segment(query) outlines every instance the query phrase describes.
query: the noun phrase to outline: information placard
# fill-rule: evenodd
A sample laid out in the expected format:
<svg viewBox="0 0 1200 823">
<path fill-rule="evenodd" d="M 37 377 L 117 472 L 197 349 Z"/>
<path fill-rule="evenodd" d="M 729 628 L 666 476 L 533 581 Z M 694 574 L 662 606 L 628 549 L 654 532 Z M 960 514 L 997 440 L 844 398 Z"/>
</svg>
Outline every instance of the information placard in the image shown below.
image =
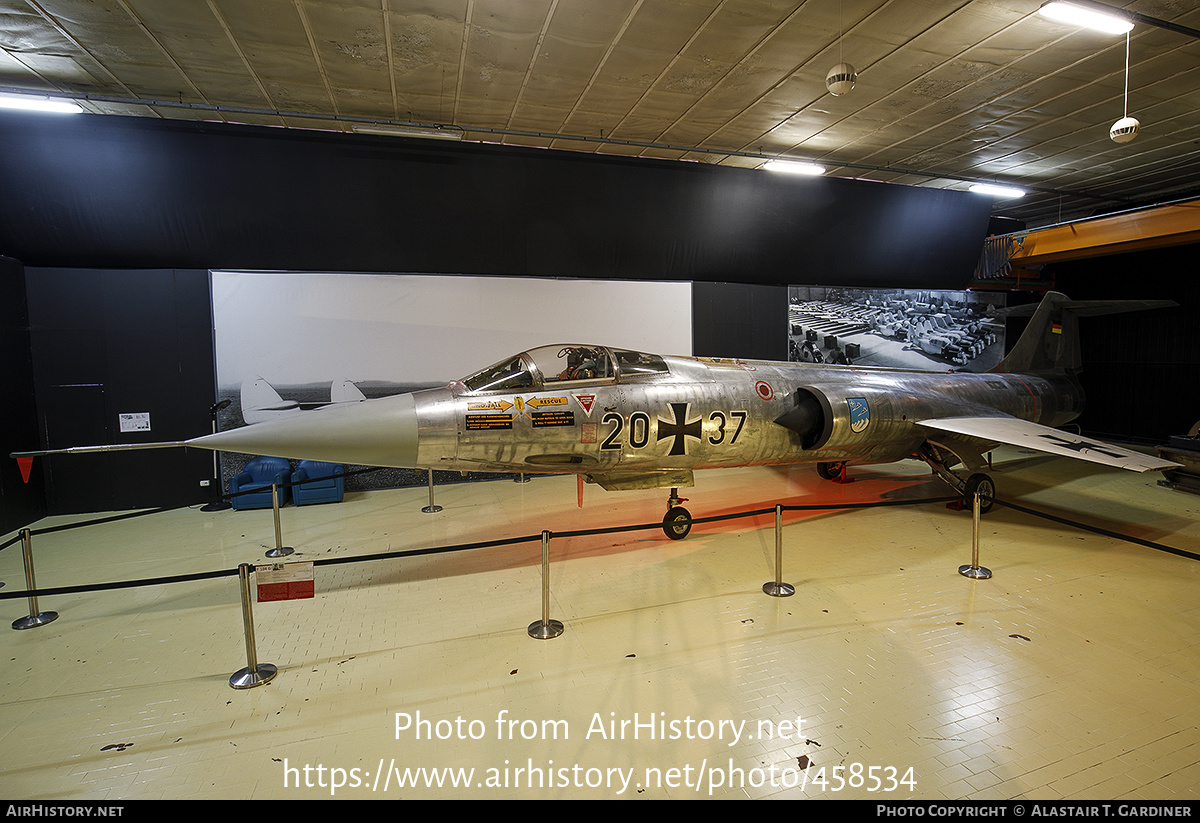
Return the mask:
<svg viewBox="0 0 1200 823">
<path fill-rule="evenodd" d="M 258 602 L 264 602 L 311 598 L 314 598 L 314 568 L 312 562 L 294 562 L 256 566 L 255 570 Z"/>
</svg>

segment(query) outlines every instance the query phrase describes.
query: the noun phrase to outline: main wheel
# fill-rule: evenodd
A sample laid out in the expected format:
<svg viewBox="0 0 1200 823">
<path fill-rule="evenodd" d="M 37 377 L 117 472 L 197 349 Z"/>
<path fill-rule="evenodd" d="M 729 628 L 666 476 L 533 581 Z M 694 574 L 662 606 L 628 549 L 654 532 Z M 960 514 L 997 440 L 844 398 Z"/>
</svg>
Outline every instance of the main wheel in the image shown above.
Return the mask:
<svg viewBox="0 0 1200 823">
<path fill-rule="evenodd" d="M 677 506 L 669 509 L 663 519 L 663 530 L 667 537 L 674 540 L 684 539 L 689 533 L 691 528 L 691 515 L 685 508 Z"/>
<path fill-rule="evenodd" d="M 964 489 L 964 502 L 968 509 L 973 508 L 973 499 L 977 491 L 980 496 L 980 508 L 981 514 L 989 512 L 992 508 L 996 494 L 995 484 L 987 474 L 977 473 L 970 476 L 966 482 Z"/>
<path fill-rule="evenodd" d="M 818 475 L 823 479 L 832 481 L 838 478 L 842 473 L 845 464 L 842 462 L 818 462 L 816 465 Z"/>
</svg>

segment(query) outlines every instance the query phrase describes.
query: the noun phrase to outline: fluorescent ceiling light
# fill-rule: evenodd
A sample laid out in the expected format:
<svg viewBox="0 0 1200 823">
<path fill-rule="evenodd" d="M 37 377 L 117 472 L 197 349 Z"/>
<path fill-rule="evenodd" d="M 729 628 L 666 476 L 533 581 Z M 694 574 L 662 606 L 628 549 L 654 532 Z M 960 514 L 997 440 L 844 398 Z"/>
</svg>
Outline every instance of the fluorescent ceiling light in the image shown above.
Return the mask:
<svg viewBox="0 0 1200 823">
<path fill-rule="evenodd" d="M 75 103 L 68 101 L 51 99 L 45 96 L 23 95 L 13 95 L 9 96 L 0 96 L 0 108 L 54 113 L 71 114 L 81 113 L 84 109 Z"/>
<path fill-rule="evenodd" d="M 1024 196 L 1025 191 L 1019 188 L 999 185 L 977 183 L 970 186 L 969 191 L 976 193 L 997 197 L 1008 198 L 1016 198 Z"/>
<path fill-rule="evenodd" d="M 770 160 L 765 163 L 762 168 L 770 171 L 774 171 L 797 174 L 816 175 L 824 174 L 826 170 L 825 167 L 815 163 L 778 160 Z"/>
<path fill-rule="evenodd" d="M 464 133 L 461 129 L 452 128 L 414 127 L 367 124 L 353 124 L 351 128 L 354 133 L 399 137 L 411 137 L 459 141 L 463 139 Z"/>
<path fill-rule="evenodd" d="M 1121 34 L 1129 32 L 1133 27 L 1133 22 L 1115 9 L 1110 12 L 1099 10 L 1093 5 L 1054 0 L 1041 6 L 1039 11 L 1043 16 L 1057 21 L 1089 28 L 1111 34 Z"/>
</svg>

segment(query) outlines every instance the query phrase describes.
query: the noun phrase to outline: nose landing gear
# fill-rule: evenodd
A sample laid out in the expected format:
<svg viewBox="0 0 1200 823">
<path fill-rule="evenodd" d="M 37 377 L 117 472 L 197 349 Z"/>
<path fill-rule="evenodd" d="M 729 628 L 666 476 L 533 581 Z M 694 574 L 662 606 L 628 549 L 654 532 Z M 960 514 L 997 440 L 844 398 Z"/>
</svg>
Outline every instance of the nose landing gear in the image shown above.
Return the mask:
<svg viewBox="0 0 1200 823">
<path fill-rule="evenodd" d="M 663 519 L 663 530 L 667 537 L 673 540 L 679 540 L 684 538 L 690 533 L 691 525 L 691 515 L 688 510 L 680 505 L 688 499 L 679 497 L 677 488 L 672 488 L 667 503 L 668 510 Z"/>
</svg>

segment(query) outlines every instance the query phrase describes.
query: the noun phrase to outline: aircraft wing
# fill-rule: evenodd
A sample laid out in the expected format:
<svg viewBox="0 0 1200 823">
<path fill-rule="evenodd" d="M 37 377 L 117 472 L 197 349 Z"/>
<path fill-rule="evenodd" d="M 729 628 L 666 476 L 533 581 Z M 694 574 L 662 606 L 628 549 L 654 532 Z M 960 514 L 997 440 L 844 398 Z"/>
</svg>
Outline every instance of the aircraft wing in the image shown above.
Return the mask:
<svg viewBox="0 0 1200 823">
<path fill-rule="evenodd" d="M 1038 424 L 1006 416 L 986 417 L 958 417 L 924 420 L 917 424 L 923 428 L 1060 455 L 1140 472 L 1158 471 L 1179 467 L 1177 463 Z"/>
</svg>

